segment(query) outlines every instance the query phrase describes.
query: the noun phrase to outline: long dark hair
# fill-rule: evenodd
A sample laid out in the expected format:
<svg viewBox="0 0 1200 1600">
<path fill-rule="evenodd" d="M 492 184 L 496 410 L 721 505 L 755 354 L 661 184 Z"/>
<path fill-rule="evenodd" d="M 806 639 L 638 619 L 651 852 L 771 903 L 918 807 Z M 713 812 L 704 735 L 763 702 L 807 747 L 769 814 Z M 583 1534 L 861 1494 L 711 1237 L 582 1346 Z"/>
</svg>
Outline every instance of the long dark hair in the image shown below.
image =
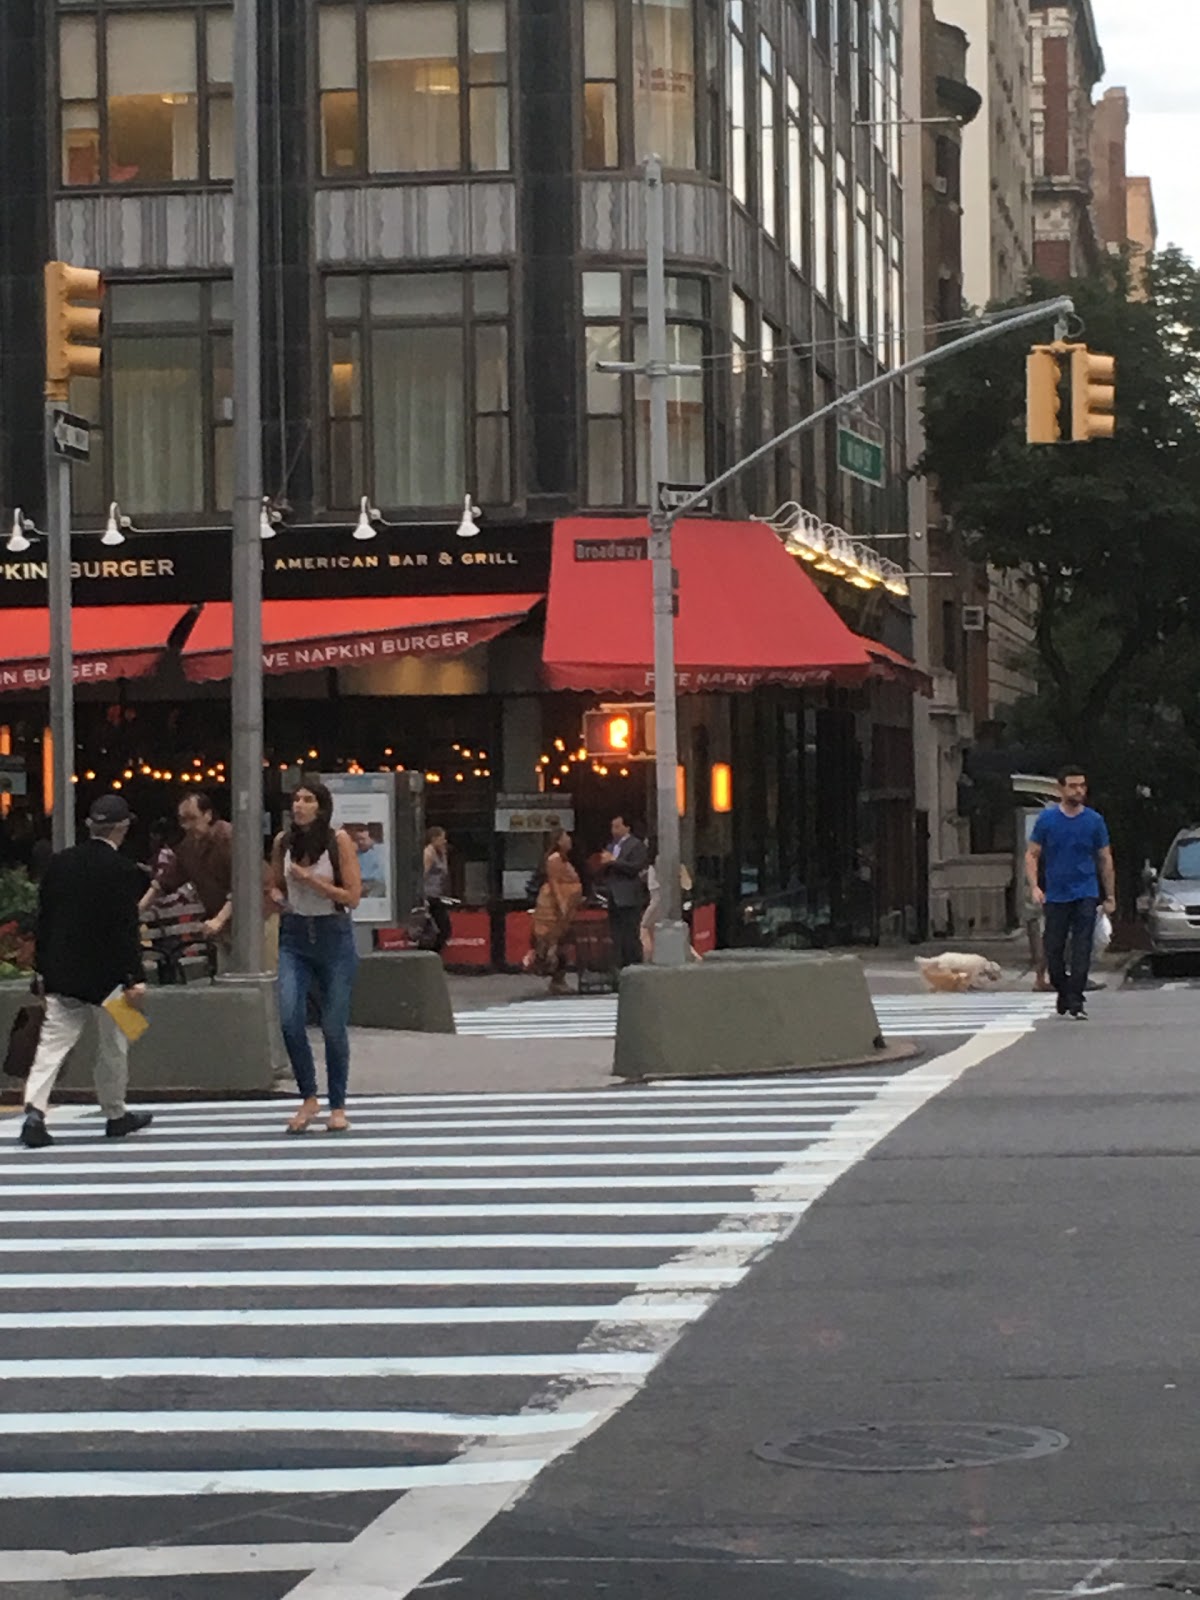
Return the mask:
<svg viewBox="0 0 1200 1600">
<path fill-rule="evenodd" d="M 302 780 L 295 788 L 292 798 L 302 790 L 313 795 L 318 805 L 318 817 L 306 828 L 301 827 L 293 819 L 288 838 L 288 850 L 294 862 L 310 866 L 318 862 L 325 853 L 335 850 L 335 831 L 332 826 L 333 798 L 327 787 L 318 780 Z"/>
</svg>

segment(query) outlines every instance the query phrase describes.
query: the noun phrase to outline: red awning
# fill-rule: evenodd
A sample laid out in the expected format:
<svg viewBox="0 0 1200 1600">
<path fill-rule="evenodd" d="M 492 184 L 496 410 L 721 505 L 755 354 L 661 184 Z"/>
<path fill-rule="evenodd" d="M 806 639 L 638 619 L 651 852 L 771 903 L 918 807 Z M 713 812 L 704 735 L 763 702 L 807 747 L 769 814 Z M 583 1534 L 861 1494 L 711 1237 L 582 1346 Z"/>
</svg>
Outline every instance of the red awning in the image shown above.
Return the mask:
<svg viewBox="0 0 1200 1600">
<path fill-rule="evenodd" d="M 683 519 L 674 528 L 673 559 L 679 578 L 679 608 L 675 631 L 677 682 L 680 692 L 732 692 L 766 685 L 862 684 L 870 674 L 872 663 L 863 642 L 848 628 L 770 527 L 759 523 Z M 632 520 L 578 518 L 561 521 L 555 526 L 544 657 L 547 678 L 554 688 L 646 694 L 653 689 L 653 629 L 650 564 L 638 547 L 646 538 L 646 525 Z"/>
<path fill-rule="evenodd" d="M 454 657 L 501 634 L 521 621 L 542 597 L 538 594 L 287 601 L 266 601 L 262 607 L 263 669 L 271 675 L 410 658 L 426 659 Z M 227 603 L 206 604 L 183 652 L 186 676 L 195 683 L 228 678 L 232 672 L 232 606 Z"/>
<path fill-rule="evenodd" d="M 147 675 L 154 669 L 173 630 L 185 613 L 181 605 L 75 607 L 72 616 L 75 683 L 108 682 Z M 0 609 L 0 692 L 37 691 L 49 683 L 49 614 L 46 608 Z"/>
<path fill-rule="evenodd" d="M 860 642 L 872 660 L 871 676 L 901 683 L 925 696 L 932 696 L 932 682 L 929 676 L 909 658 L 885 645 L 866 637 L 860 636 Z"/>
</svg>

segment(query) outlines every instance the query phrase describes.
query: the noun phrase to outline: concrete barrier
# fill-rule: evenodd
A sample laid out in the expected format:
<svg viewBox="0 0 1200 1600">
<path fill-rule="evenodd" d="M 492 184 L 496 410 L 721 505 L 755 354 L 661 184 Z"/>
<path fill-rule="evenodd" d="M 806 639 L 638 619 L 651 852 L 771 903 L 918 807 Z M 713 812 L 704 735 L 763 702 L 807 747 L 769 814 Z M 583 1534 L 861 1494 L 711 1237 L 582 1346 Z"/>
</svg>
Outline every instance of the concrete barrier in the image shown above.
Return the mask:
<svg viewBox="0 0 1200 1600">
<path fill-rule="evenodd" d="M 863 1062 L 881 1054 L 882 1038 L 861 963 L 854 956 L 779 952 L 721 951 L 685 968 L 632 967 L 621 973 L 614 1073 L 625 1078 L 754 1074 Z"/>
<path fill-rule="evenodd" d="M 373 954 L 360 959 L 351 1011 L 351 1022 L 353 1026 L 404 1031 L 454 1034 L 455 1025 L 445 970 L 440 956 L 432 952 L 413 951 L 391 954 Z"/>
<path fill-rule="evenodd" d="M 129 1050 L 130 1096 L 159 1092 L 215 1094 L 250 1094 L 270 1092 L 281 1063 L 282 1046 L 272 985 L 216 985 L 152 988 L 147 991 L 146 1014 L 151 1027 Z M 95 1047 L 94 1027 L 88 1026 L 66 1062 L 57 1087 L 74 1095 L 91 1090 L 91 1064 Z M 0 1035 L 6 1045 L 13 1018 L 28 996 L 28 985 L 0 984 Z M 19 1092 L 19 1083 L 4 1078 L 0 1088 Z"/>
</svg>

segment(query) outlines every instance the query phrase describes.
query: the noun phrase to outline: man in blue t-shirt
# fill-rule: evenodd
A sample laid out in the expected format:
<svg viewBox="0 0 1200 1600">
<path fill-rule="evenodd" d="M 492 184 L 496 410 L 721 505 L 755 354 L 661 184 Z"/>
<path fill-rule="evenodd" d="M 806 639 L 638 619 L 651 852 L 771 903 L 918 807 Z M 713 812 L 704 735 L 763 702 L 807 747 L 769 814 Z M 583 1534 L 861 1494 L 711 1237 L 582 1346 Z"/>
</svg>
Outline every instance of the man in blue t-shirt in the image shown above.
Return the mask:
<svg viewBox="0 0 1200 1600">
<path fill-rule="evenodd" d="M 1087 779 L 1077 767 L 1068 765 L 1058 773 L 1059 803 L 1046 808 L 1035 822 L 1025 862 L 1030 898 L 1045 909 L 1045 950 L 1050 979 L 1058 994 L 1057 1013 L 1086 1021 L 1085 997 L 1097 914 L 1100 904 L 1110 916 L 1115 909 L 1115 872 L 1108 832 L 1102 817 L 1086 805 Z M 1039 868 L 1043 873 L 1044 889 L 1039 882 Z"/>
</svg>

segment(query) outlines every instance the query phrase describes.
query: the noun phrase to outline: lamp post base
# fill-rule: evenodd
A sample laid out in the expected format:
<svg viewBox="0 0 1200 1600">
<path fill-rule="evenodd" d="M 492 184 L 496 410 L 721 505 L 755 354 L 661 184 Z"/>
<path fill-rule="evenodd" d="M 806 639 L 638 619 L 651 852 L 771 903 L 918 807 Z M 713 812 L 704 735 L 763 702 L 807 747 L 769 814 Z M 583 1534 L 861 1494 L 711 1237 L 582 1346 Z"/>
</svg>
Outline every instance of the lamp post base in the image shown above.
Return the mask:
<svg viewBox="0 0 1200 1600">
<path fill-rule="evenodd" d="M 655 927 L 652 965 L 662 967 L 681 967 L 688 964 L 690 945 L 689 929 L 684 922 L 664 922 Z"/>
</svg>

